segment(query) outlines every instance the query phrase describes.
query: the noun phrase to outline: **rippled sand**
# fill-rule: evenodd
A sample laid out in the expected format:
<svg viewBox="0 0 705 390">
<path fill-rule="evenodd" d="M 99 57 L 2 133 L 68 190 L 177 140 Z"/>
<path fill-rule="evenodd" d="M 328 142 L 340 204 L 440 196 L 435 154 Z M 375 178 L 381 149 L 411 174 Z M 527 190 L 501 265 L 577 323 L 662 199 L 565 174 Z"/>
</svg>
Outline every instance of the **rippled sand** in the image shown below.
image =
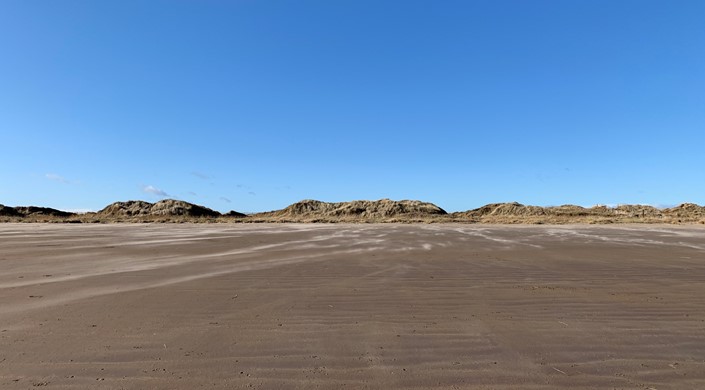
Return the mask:
<svg viewBox="0 0 705 390">
<path fill-rule="evenodd" d="M 0 389 L 52 388 L 161 389 L 232 388 L 371 388 L 550 389 L 554 388 L 705 389 L 705 227 L 617 226 L 331 225 L 64 225 L 1 224 L 0 229 Z"/>
</svg>

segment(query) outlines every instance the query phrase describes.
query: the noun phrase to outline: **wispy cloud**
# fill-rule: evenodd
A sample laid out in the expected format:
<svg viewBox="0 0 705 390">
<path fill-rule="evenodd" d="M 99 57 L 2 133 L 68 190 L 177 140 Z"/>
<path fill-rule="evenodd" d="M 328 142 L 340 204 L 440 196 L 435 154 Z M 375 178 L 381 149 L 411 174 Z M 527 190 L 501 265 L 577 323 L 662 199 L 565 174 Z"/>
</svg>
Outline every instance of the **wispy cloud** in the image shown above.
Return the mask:
<svg viewBox="0 0 705 390">
<path fill-rule="evenodd" d="M 67 209 L 63 209 L 63 211 L 72 212 L 72 213 L 83 214 L 91 212 L 95 212 L 96 210 L 85 208 L 71 208 Z"/>
<path fill-rule="evenodd" d="M 198 196 L 197 193 L 196 193 L 192 191 L 188 191 L 187 194 L 193 196 Z"/>
<path fill-rule="evenodd" d="M 52 173 L 48 173 L 44 175 L 46 179 L 58 182 L 65 184 L 71 184 L 71 182 L 63 177 L 57 174 Z"/>
<path fill-rule="evenodd" d="M 211 177 L 203 173 L 195 171 L 192 171 L 191 174 L 192 175 L 201 179 L 205 180 L 209 180 L 210 178 Z"/>
<path fill-rule="evenodd" d="M 221 196 L 219 199 L 225 201 L 227 203 L 232 203 L 232 202 L 229 198 Z"/>
<path fill-rule="evenodd" d="M 255 192 L 251 191 L 247 193 L 249 194 L 248 195 L 254 196 L 257 194 Z"/>
<path fill-rule="evenodd" d="M 153 195 L 161 197 L 169 197 L 170 195 L 164 191 L 151 185 L 146 185 L 148 186 L 142 186 L 142 192 Z"/>
<path fill-rule="evenodd" d="M 663 209 L 675 207 L 677 206 L 677 204 L 669 203 L 657 203 L 655 204 L 649 204 L 652 206 L 659 209 Z"/>
</svg>

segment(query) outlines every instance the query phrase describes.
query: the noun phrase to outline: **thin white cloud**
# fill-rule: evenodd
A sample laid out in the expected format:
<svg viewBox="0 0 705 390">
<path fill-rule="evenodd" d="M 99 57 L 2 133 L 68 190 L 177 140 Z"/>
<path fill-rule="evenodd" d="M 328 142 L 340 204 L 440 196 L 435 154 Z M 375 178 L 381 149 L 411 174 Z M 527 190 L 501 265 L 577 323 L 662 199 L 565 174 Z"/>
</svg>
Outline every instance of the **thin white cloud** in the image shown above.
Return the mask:
<svg viewBox="0 0 705 390">
<path fill-rule="evenodd" d="M 161 197 L 169 197 L 170 195 L 164 191 L 151 185 L 146 185 L 148 186 L 142 186 L 142 191 L 145 193 Z"/>
<path fill-rule="evenodd" d="M 52 173 L 48 173 L 44 175 L 46 179 L 58 182 L 65 184 L 70 184 L 70 181 L 61 176 L 57 174 Z"/>
<path fill-rule="evenodd" d="M 71 212 L 74 213 L 79 214 L 83 214 L 91 212 L 95 212 L 96 210 L 85 208 L 74 208 L 76 209 L 70 208 L 72 209 L 64 209 L 63 211 Z"/>
<path fill-rule="evenodd" d="M 247 193 L 249 194 L 248 195 L 254 196 L 257 194 L 255 192 L 251 191 Z"/>
<path fill-rule="evenodd" d="M 201 179 L 205 180 L 209 180 L 210 178 L 211 177 L 203 173 L 195 171 L 192 171 L 191 174 L 192 175 Z"/>
<path fill-rule="evenodd" d="M 668 203 L 664 203 L 666 204 L 661 203 L 658 203 L 654 204 L 648 204 L 658 209 L 663 209 L 676 207 L 677 205 L 678 204 Z"/>
</svg>

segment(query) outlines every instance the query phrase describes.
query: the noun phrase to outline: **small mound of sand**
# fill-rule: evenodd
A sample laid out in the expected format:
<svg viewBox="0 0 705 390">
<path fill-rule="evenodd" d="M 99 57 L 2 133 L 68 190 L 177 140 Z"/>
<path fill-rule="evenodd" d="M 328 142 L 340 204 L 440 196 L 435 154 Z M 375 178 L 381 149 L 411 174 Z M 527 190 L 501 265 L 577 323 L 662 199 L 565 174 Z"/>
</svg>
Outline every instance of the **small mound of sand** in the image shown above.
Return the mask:
<svg viewBox="0 0 705 390">
<path fill-rule="evenodd" d="M 499 203 L 489 204 L 479 208 L 462 212 L 454 213 L 450 216 L 456 221 L 469 221 L 489 223 L 601 223 L 624 222 L 696 222 L 700 219 L 705 217 L 705 207 L 690 203 L 686 203 L 670 209 L 660 209 L 647 205 L 621 205 L 614 207 L 600 205 L 589 208 L 573 205 L 566 205 L 545 207 L 535 206 L 526 206 L 516 202 L 510 203 Z"/>
<path fill-rule="evenodd" d="M 109 205 L 96 214 L 100 216 L 111 217 L 137 216 L 150 215 L 152 203 L 141 201 L 127 201 L 125 202 L 116 202 Z"/>
<path fill-rule="evenodd" d="M 323 202 L 315 200 L 304 200 L 293 204 L 282 210 L 256 214 L 252 217 L 280 220 L 294 220 L 301 221 L 312 220 L 335 221 L 358 221 L 362 220 L 369 221 L 388 220 L 393 218 L 410 219 L 419 219 L 445 215 L 448 214 L 444 210 L 434 204 L 415 200 L 406 200 L 396 201 L 388 199 L 375 200 L 377 201 L 361 200 L 346 202 Z"/>
<path fill-rule="evenodd" d="M 0 216 L 17 217 L 23 218 L 32 217 L 42 217 L 46 216 L 51 217 L 68 217 L 76 214 L 73 213 L 45 207 L 29 206 L 8 207 L 8 206 L 0 205 Z"/>
<path fill-rule="evenodd" d="M 663 213 L 658 209 L 652 206 L 644 205 L 619 205 L 613 209 L 614 214 L 619 215 L 635 218 L 654 217 L 662 217 Z"/>
<path fill-rule="evenodd" d="M 688 218 L 686 219 L 694 218 L 705 217 L 705 207 L 696 204 L 690 203 L 684 203 L 675 207 L 664 209 L 663 212 L 666 215 L 679 218 Z"/>
<path fill-rule="evenodd" d="M 143 201 L 136 201 L 116 202 L 106 207 L 97 213 L 97 217 L 171 217 L 175 216 L 196 217 L 216 217 L 222 215 L 218 212 L 206 207 L 179 200 L 167 199 L 155 203 L 151 203 Z"/>
<path fill-rule="evenodd" d="M 0 216 L 15 217 L 19 217 L 21 216 L 18 212 L 14 207 L 10 207 L 0 204 Z"/>
<path fill-rule="evenodd" d="M 495 203 L 486 205 L 477 209 L 472 210 L 462 213 L 468 216 L 478 217 L 489 216 L 535 216 L 546 215 L 546 211 L 544 208 L 536 206 L 526 206 L 516 202 L 510 203 Z"/>
</svg>

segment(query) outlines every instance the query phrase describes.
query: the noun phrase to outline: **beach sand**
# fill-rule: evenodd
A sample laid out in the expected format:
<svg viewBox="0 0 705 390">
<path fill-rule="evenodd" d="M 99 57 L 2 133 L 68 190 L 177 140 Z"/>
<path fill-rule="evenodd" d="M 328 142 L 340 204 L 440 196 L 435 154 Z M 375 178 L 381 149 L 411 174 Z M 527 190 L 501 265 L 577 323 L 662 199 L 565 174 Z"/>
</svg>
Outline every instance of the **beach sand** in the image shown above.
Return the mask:
<svg viewBox="0 0 705 390">
<path fill-rule="evenodd" d="M 114 224 L 1 224 L 0 229 L 0 389 L 48 388 L 53 389 L 230 389 L 234 388 L 329 389 L 428 389 L 705 389 L 705 228 L 701 226 L 631 225 L 607 226 L 514 226 L 443 224 L 418 225 L 372 224 Z"/>
</svg>

